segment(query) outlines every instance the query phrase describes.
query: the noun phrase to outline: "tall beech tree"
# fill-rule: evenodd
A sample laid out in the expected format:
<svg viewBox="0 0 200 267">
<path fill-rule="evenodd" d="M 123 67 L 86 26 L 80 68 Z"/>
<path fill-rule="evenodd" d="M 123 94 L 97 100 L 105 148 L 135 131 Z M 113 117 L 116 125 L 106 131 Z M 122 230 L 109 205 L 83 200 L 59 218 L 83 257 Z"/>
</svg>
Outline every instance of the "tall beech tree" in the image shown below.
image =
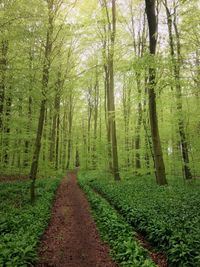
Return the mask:
<svg viewBox="0 0 200 267">
<path fill-rule="evenodd" d="M 167 183 L 165 171 L 165 168 L 161 143 L 159 132 L 158 123 L 157 113 L 156 100 L 156 70 L 155 63 L 153 59 L 156 54 L 157 36 L 157 21 L 155 9 L 155 0 L 145 0 L 146 6 L 146 11 L 148 23 L 149 31 L 149 50 L 151 57 L 151 65 L 149 68 L 149 79 L 148 83 L 149 105 L 149 116 L 150 122 L 151 132 L 153 147 L 154 158 L 155 162 L 156 178 L 158 184 L 161 185 L 166 185 Z"/>
<path fill-rule="evenodd" d="M 8 58 L 7 60 L 8 49 L 9 45 L 8 40 L 2 40 L 0 46 L 1 50 L 0 69 L 0 78 L 1 76 L 0 83 L 0 129 L 3 129 L 3 120 L 4 102 L 5 98 L 6 82 L 6 72 L 8 65 Z"/>
<path fill-rule="evenodd" d="M 181 47 L 179 31 L 177 26 L 176 17 L 176 8 L 174 8 L 173 12 L 173 16 L 168 6 L 168 2 L 169 1 L 165 0 L 164 4 L 166 11 L 168 28 L 170 53 L 172 62 L 172 69 L 175 81 L 175 88 L 176 92 L 175 94 L 176 100 L 176 104 L 178 115 L 178 127 L 180 138 L 181 151 L 183 160 L 185 178 L 188 179 L 192 179 L 192 176 L 189 164 L 189 159 L 188 142 L 186 137 L 185 128 L 185 123 L 183 117 L 182 91 L 181 84 L 180 72 L 181 62 Z M 176 45 L 175 43 L 173 33 L 173 27 L 174 29 L 176 41 Z"/>
<path fill-rule="evenodd" d="M 175 1 L 111 0 L 91 0 L 89 4 L 87 0 L 78 1 L 74 0 L 29 0 L 2 0 L 0 6 L 0 168 L 1 174 L 31 175 L 33 189 L 36 176 L 44 176 L 64 172 L 76 165 L 83 169 L 104 170 L 112 173 L 116 180 L 127 175 L 156 175 L 157 184 L 166 184 L 165 172 L 178 178 L 183 175 L 188 178 L 199 176 L 200 144 L 199 138 L 200 128 L 199 110 L 200 58 L 199 43 L 200 45 L 199 22 L 200 9 L 197 0 L 185 1 Z M 148 42 L 148 25 L 150 38 Z"/>
<path fill-rule="evenodd" d="M 48 9 L 48 23 L 47 30 L 45 47 L 44 56 L 43 70 L 42 79 L 42 93 L 43 97 L 41 101 L 40 107 L 40 111 L 39 115 L 37 132 L 36 137 L 34 151 L 33 156 L 30 173 L 30 177 L 32 181 L 31 186 L 31 201 L 33 202 L 35 198 L 35 182 L 38 169 L 39 156 L 40 154 L 41 142 L 43 130 L 45 115 L 46 105 L 47 99 L 47 95 L 49 79 L 49 74 L 51 63 L 51 57 L 53 41 L 54 17 L 55 19 L 55 4 L 54 0 L 49 0 L 47 1 Z"/>
<path fill-rule="evenodd" d="M 112 154 L 112 169 L 115 181 L 116 180 L 120 180 L 119 168 L 118 159 L 118 149 L 117 144 L 116 125 L 115 106 L 114 85 L 114 53 L 115 47 L 116 25 L 116 1 L 112 0 L 111 7 L 111 19 L 110 17 L 108 7 L 108 3 L 104 0 L 104 4 L 106 11 L 106 15 L 107 19 L 108 29 L 107 33 L 109 37 L 109 39 L 107 43 L 108 47 L 106 48 L 108 49 L 107 56 L 107 66 L 106 70 L 107 80 L 107 89 L 106 93 L 107 97 L 106 101 L 107 101 L 108 123 L 108 131 L 109 139 L 111 140 Z"/>
</svg>

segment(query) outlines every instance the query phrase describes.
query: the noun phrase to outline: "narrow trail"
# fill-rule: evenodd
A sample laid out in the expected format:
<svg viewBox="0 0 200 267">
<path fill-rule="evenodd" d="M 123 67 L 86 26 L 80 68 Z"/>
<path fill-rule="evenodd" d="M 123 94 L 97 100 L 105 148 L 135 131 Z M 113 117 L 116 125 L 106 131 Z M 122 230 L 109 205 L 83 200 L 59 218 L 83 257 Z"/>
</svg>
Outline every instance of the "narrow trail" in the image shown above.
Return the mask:
<svg viewBox="0 0 200 267">
<path fill-rule="evenodd" d="M 100 239 L 95 223 L 90 214 L 88 201 L 76 182 L 76 175 L 71 171 L 68 176 L 69 177 L 64 178 L 57 191 L 56 197 L 52 212 L 52 217 L 49 225 L 42 238 L 39 250 L 40 262 L 34 267 L 118 267 L 112 260 L 109 255 L 109 248 Z"/>
</svg>

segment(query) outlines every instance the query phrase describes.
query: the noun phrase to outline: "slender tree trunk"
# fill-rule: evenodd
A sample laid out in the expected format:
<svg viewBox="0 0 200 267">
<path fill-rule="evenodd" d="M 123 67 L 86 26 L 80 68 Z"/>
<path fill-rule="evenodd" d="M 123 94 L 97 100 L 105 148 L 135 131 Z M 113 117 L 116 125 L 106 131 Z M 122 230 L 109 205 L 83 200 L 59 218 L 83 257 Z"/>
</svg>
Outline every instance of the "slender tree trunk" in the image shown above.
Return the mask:
<svg viewBox="0 0 200 267">
<path fill-rule="evenodd" d="M 48 122 L 52 121 L 49 118 L 49 111 L 46 107 L 45 111 L 44 120 L 43 140 L 43 149 L 42 153 L 43 151 L 42 158 L 43 164 L 46 164 L 46 161 L 48 157 L 48 148 L 49 150 L 48 141 Z"/>
<path fill-rule="evenodd" d="M 7 57 L 8 51 L 8 41 L 6 40 L 2 40 L 0 44 L 1 45 L 0 48 L 1 48 L 0 53 L 1 53 L 0 58 L 0 124 L 1 142 L 0 159 L 1 159 L 4 161 L 5 161 L 4 152 L 5 148 L 5 144 L 3 141 L 3 120 L 4 114 L 5 98 L 7 78 L 7 67 L 8 61 Z"/>
<path fill-rule="evenodd" d="M 98 120 L 98 116 L 99 100 L 99 88 L 98 73 L 96 68 L 96 79 L 95 86 L 94 90 L 95 88 L 94 103 L 95 103 L 94 108 L 94 134 L 93 147 L 93 151 L 92 160 L 93 164 L 92 164 L 94 169 L 96 168 L 97 162 L 96 163 L 97 159 L 96 145 L 97 141 L 97 132 Z"/>
<path fill-rule="evenodd" d="M 55 166 L 56 170 L 58 170 L 59 164 L 59 147 L 60 131 L 60 115 L 58 110 L 57 122 L 56 129 L 57 129 L 56 136 L 56 151 Z"/>
<path fill-rule="evenodd" d="M 188 144 L 185 132 L 185 128 L 183 116 L 182 97 L 182 90 L 180 80 L 180 66 L 181 62 L 180 58 L 181 56 L 179 34 L 175 19 L 173 24 L 172 17 L 172 16 L 169 10 L 167 0 L 165 0 L 165 7 L 167 16 L 168 30 L 169 35 L 170 51 L 172 62 L 174 76 L 175 80 L 176 94 L 176 104 L 178 115 L 178 124 L 180 139 L 182 157 L 184 166 L 183 167 L 186 180 L 187 179 L 192 179 L 192 176 L 191 171 L 189 165 L 189 157 Z M 172 30 L 172 25 L 174 25 L 175 32 L 177 43 L 177 59 L 175 53 L 174 40 Z"/>
<path fill-rule="evenodd" d="M 40 110 L 40 114 L 38 123 L 36 140 L 35 142 L 35 146 L 32 163 L 31 165 L 30 178 L 32 179 L 31 188 L 31 201 L 32 203 L 35 199 L 35 183 L 38 167 L 39 156 L 40 152 L 42 135 L 43 128 L 44 122 L 45 113 L 46 103 L 46 99 L 43 99 L 41 102 Z"/>
<path fill-rule="evenodd" d="M 105 72 L 105 113 L 106 125 L 107 133 L 108 149 L 108 155 L 109 169 L 111 173 L 113 168 L 112 163 L 112 151 L 111 142 L 110 125 L 108 120 L 108 116 L 109 104 L 110 106 L 108 97 L 109 93 L 109 85 L 110 83 L 109 78 L 108 65 L 104 66 Z"/>
<path fill-rule="evenodd" d="M 141 170 L 141 163 L 140 154 L 141 142 L 141 138 L 140 134 L 142 122 L 142 107 L 140 102 L 138 105 L 137 113 L 138 111 L 138 116 L 136 129 L 135 146 L 135 150 L 136 152 L 135 157 L 135 161 L 136 173 L 140 168 Z"/>
<path fill-rule="evenodd" d="M 3 128 L 3 120 L 4 102 L 5 98 L 6 82 L 6 75 L 8 60 L 7 61 L 8 47 L 8 42 L 7 40 L 3 40 L 2 42 L 1 40 L 1 51 L 0 68 L 0 132 Z"/>
<path fill-rule="evenodd" d="M 8 92 L 7 98 L 5 100 L 6 104 L 5 109 L 5 116 L 4 127 L 4 131 L 3 131 L 5 135 L 4 146 L 5 149 L 4 154 L 4 162 L 6 166 L 9 162 L 9 141 L 10 127 L 11 111 L 12 100 L 11 97 L 11 92 Z M 12 90 L 10 87 L 9 90 Z"/>
<path fill-rule="evenodd" d="M 87 164 L 89 167 L 90 169 L 91 163 L 91 122 L 93 109 L 92 104 L 92 86 L 91 86 L 88 91 L 88 114 L 87 131 L 87 159 L 88 163 Z"/>
<path fill-rule="evenodd" d="M 68 129 L 68 144 L 67 153 L 68 151 L 67 156 L 67 169 L 69 169 L 71 156 L 71 149 L 72 135 L 72 131 L 73 115 L 73 109 L 72 96 L 72 92 L 70 92 L 69 104 L 69 108 L 68 123 L 69 128 Z"/>
<path fill-rule="evenodd" d="M 112 0 L 112 28 L 110 33 L 111 35 L 111 42 L 108 60 L 109 74 L 110 74 L 109 79 L 109 93 L 107 98 L 108 102 L 108 119 L 110 130 L 111 138 L 112 150 L 113 170 L 114 179 L 117 181 L 120 180 L 119 168 L 118 163 L 118 150 L 117 146 L 116 125 L 115 110 L 114 89 L 114 48 L 115 44 L 116 24 L 116 1 Z"/>
<path fill-rule="evenodd" d="M 29 57 L 30 61 L 29 62 L 30 80 L 29 92 L 28 105 L 28 114 L 27 131 L 27 136 L 25 141 L 24 158 L 24 167 L 27 167 L 29 162 L 29 155 L 31 143 L 30 140 L 30 133 L 32 122 L 32 97 L 31 92 L 32 94 L 32 88 L 34 81 L 35 80 L 32 71 L 33 73 L 33 53 L 31 49 L 30 48 L 30 53 Z"/>
<path fill-rule="evenodd" d="M 80 165 L 79 156 L 78 146 L 76 146 L 76 151 L 75 162 L 75 166 L 77 169 Z"/>
<path fill-rule="evenodd" d="M 135 141 L 134 139 L 135 144 L 134 149 L 135 147 L 135 162 L 136 174 L 140 168 L 141 170 L 141 150 L 140 152 L 141 144 L 141 130 L 143 113 L 141 95 L 142 92 L 141 87 L 141 72 L 136 69 L 135 72 L 138 95 L 137 114 L 137 120 L 135 130 Z M 133 43 L 135 54 L 138 58 L 142 58 L 144 53 L 146 41 L 146 20 L 145 13 L 144 11 L 142 22 L 142 30 L 140 25 L 139 27 L 137 36 L 135 33 L 135 24 L 134 19 L 133 6 L 132 5 L 130 6 L 131 10 L 131 15 Z"/>
<path fill-rule="evenodd" d="M 57 138 L 56 135 L 58 130 L 58 126 L 59 118 L 58 120 L 60 109 L 60 100 L 61 96 L 60 96 L 62 84 L 61 81 L 61 71 L 59 71 L 58 74 L 58 79 L 55 86 L 55 95 L 54 102 L 53 119 L 51 135 L 50 150 L 50 155 L 49 159 L 51 163 L 53 163 L 55 158 L 56 139 Z"/>
<path fill-rule="evenodd" d="M 65 170 L 66 166 L 67 147 L 67 123 L 68 119 L 67 116 L 67 112 L 65 109 L 63 117 L 63 152 L 62 156 L 63 154 L 62 159 L 62 169 Z"/>
<path fill-rule="evenodd" d="M 123 88 L 123 104 L 124 128 L 124 132 L 125 138 L 124 140 L 125 144 L 126 162 L 125 162 L 127 170 L 130 166 L 130 147 L 129 136 L 130 112 L 130 103 L 131 93 L 131 89 L 130 85 L 126 90 L 126 85 L 124 85 Z"/>
<path fill-rule="evenodd" d="M 30 173 L 30 177 L 32 181 L 30 190 L 31 196 L 31 202 L 34 202 L 35 198 L 35 182 L 38 169 L 39 158 L 40 152 L 42 135 L 43 131 L 44 122 L 46 106 L 47 99 L 46 97 L 48 86 L 49 79 L 50 61 L 50 57 L 52 50 L 52 44 L 53 26 L 53 22 L 54 16 L 53 11 L 54 5 L 53 0 L 48 0 L 48 25 L 46 42 L 45 47 L 45 55 L 43 68 L 42 85 L 42 90 L 43 98 L 41 102 L 40 109 L 38 124 L 36 137 L 33 156 Z"/>
<path fill-rule="evenodd" d="M 140 151 L 141 143 L 141 137 L 140 135 L 142 123 L 142 112 L 141 95 L 141 87 L 140 74 L 137 73 L 136 75 L 138 94 L 139 101 L 138 99 L 137 113 L 138 115 L 137 122 L 135 132 L 135 152 L 136 150 L 135 158 L 135 162 L 136 174 L 138 170 L 141 169 Z"/>
<path fill-rule="evenodd" d="M 52 164 L 54 160 L 54 158 L 55 145 L 56 133 L 56 124 L 57 118 L 56 107 L 56 103 L 57 99 L 55 97 L 54 104 L 54 112 L 52 126 L 51 136 L 50 147 L 50 152 L 49 159 Z"/>
<path fill-rule="evenodd" d="M 154 66 L 150 66 L 149 69 L 149 83 L 148 87 L 149 103 L 149 116 L 150 120 L 151 132 L 155 162 L 156 176 L 157 183 L 160 185 L 166 185 L 167 183 L 165 171 L 165 167 L 164 163 L 162 150 L 159 132 L 158 123 L 157 113 L 156 100 L 156 93 L 155 91 L 156 83 L 155 79 L 156 75 L 156 69 Z M 157 36 L 157 20 L 155 12 L 155 0 L 145 0 L 146 4 L 146 11 L 149 29 L 149 37 L 150 45 L 149 49 L 151 54 L 153 58 L 154 57 L 156 53 Z"/>
<path fill-rule="evenodd" d="M 57 170 L 59 166 L 59 149 L 60 131 L 60 111 L 61 93 L 63 84 L 61 80 L 61 70 L 59 70 L 58 75 L 58 79 L 56 85 L 56 89 L 55 110 L 57 116 L 56 121 L 56 141 L 55 162 L 55 169 Z"/>
<path fill-rule="evenodd" d="M 21 151 L 22 153 L 21 149 L 22 139 L 21 135 L 22 131 L 21 127 L 19 127 L 17 128 L 18 136 L 17 152 L 17 166 L 20 171 L 21 169 Z M 22 103 L 22 99 L 20 95 L 18 102 L 19 100 L 18 107 L 18 115 L 20 119 L 23 115 L 22 115 L 23 113 L 23 109 L 21 103 Z"/>
</svg>

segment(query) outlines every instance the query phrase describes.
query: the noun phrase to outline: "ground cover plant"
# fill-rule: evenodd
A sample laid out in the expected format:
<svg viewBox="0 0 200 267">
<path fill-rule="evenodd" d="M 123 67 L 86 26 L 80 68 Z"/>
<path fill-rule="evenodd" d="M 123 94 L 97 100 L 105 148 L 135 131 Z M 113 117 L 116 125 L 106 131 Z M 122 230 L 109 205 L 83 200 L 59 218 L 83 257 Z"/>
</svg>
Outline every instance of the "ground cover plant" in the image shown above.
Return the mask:
<svg viewBox="0 0 200 267">
<path fill-rule="evenodd" d="M 79 184 L 86 194 L 90 204 L 92 211 L 94 217 L 101 235 L 103 239 L 109 244 L 111 249 L 111 253 L 113 257 L 121 266 L 132 267 L 151 267 L 156 266 L 149 257 L 147 251 L 143 248 L 139 244 L 134 238 L 134 234 L 132 229 L 114 209 L 110 205 L 107 201 L 97 194 L 81 179 L 79 179 Z"/>
<path fill-rule="evenodd" d="M 93 180 L 94 174 L 90 175 L 91 170 L 96 171 L 98 180 L 87 182 L 93 190 L 107 200 L 134 230 L 167 255 L 170 266 L 181 267 L 200 267 L 200 235 L 199 231 L 200 223 L 200 63 L 200 5 L 198 0 L 27 0 L 0 0 L 0 181 L 32 180 L 24 184 L 2 185 L 0 201 L 0 266 L 22 266 L 36 259 L 35 247 L 48 219 L 51 199 L 50 184 L 39 185 L 36 177 L 60 176 L 75 170 L 87 171 L 86 178 Z M 76 242 L 86 250 L 85 239 L 80 240 L 73 220 L 80 215 L 77 209 L 73 209 L 74 217 L 62 215 L 64 220 L 71 220 Z M 65 246 L 67 234 L 61 234 L 63 241 L 49 254 L 58 256 L 57 262 L 65 261 L 62 255 L 55 252 Z M 76 197 L 75 193 L 66 198 L 57 195 L 64 209 L 60 212 L 67 213 L 68 207 L 66 203 Z M 63 232 L 67 232 L 67 227 L 59 228 L 60 221 L 55 221 L 55 226 Z M 80 261 L 80 266 L 100 266 L 103 264 L 86 264 Z M 74 186 L 65 182 L 61 184 L 63 194 L 66 186 Z M 83 213 L 88 209 L 86 204 L 79 207 Z M 79 246 L 71 246 L 73 256 Z M 60 240 L 52 229 L 52 236 Z M 31 206 L 29 200 L 35 204 Z M 47 265 L 58 266 L 52 263 Z M 104 257 L 99 256 L 103 262 Z"/>
<path fill-rule="evenodd" d="M 124 181 L 117 183 L 107 179 L 93 179 L 95 175 L 86 173 L 82 175 L 87 177 L 88 184 L 96 191 L 106 198 L 109 201 L 134 229 L 143 234 L 146 238 L 148 240 L 167 255 L 170 266 L 200 266 L 200 220 L 200 187 L 191 185 L 183 186 L 181 185 L 160 187 L 152 183 L 151 179 L 137 178 L 132 178 L 132 180 Z"/>
<path fill-rule="evenodd" d="M 46 178 L 44 179 L 39 179 L 36 184 L 37 188 L 37 197 L 34 205 L 30 204 L 29 190 L 30 182 L 25 181 L 9 183 L 2 183 L 0 189 L 0 266 L 7 267 L 22 267 L 37 261 L 37 247 L 39 239 L 44 231 L 44 230 L 47 225 L 50 218 L 50 212 L 55 193 L 60 181 L 60 178 Z"/>
</svg>

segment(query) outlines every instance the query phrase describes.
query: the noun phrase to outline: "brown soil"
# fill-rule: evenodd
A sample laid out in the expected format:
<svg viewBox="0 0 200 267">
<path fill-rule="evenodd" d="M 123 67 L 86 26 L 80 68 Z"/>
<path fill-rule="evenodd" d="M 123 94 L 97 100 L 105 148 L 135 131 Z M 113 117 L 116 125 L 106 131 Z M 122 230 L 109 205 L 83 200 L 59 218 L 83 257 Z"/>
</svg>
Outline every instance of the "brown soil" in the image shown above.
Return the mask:
<svg viewBox="0 0 200 267">
<path fill-rule="evenodd" d="M 109 256 L 109 247 L 101 241 L 94 221 L 91 216 L 89 210 L 89 205 L 85 196 L 77 184 L 75 174 L 70 171 L 68 178 L 64 178 L 57 191 L 56 198 L 52 212 L 52 217 L 49 226 L 42 239 L 39 250 L 40 262 L 34 267 L 116 267 L 116 265 Z"/>
<path fill-rule="evenodd" d="M 149 255 L 154 262 L 155 263 L 160 267 L 168 267 L 167 257 L 162 253 L 160 252 L 156 252 L 149 242 L 147 241 L 146 240 L 141 234 L 138 234 L 135 236 L 143 247 L 148 250 Z"/>
</svg>

